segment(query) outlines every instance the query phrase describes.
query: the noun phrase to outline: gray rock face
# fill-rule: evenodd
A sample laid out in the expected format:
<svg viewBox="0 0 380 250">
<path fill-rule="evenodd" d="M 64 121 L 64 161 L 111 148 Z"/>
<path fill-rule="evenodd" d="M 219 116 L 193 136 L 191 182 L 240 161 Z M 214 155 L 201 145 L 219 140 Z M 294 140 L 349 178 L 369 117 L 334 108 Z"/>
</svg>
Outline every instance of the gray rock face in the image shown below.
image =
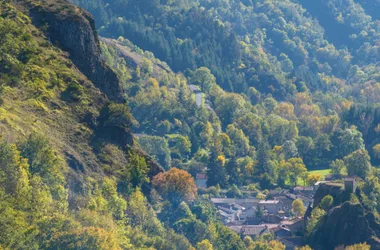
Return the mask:
<svg viewBox="0 0 380 250">
<path fill-rule="evenodd" d="M 350 198 L 350 193 L 345 191 L 342 187 L 324 184 L 319 187 L 314 197 L 314 207 L 317 207 L 322 199 L 327 195 L 331 195 L 334 199 L 335 207 L 329 210 L 327 214 L 319 222 L 316 229 L 307 237 L 308 244 L 317 250 L 321 249 L 333 249 L 338 246 L 347 246 L 359 243 L 367 242 L 371 247 L 371 249 L 380 249 L 380 241 L 378 237 L 380 236 L 380 224 L 377 217 L 373 213 L 368 211 L 360 204 L 354 204 L 348 201 Z"/>
<path fill-rule="evenodd" d="M 334 199 L 334 204 L 340 204 L 350 199 L 350 193 L 345 191 L 343 187 L 343 186 L 327 184 L 321 184 L 317 190 L 314 196 L 313 207 L 318 207 L 322 199 L 327 195 L 331 195 Z"/>
<path fill-rule="evenodd" d="M 368 241 L 376 236 L 375 232 L 370 228 L 369 223 L 365 216 L 363 207 L 359 204 L 351 204 L 350 202 L 346 202 L 341 205 L 330 210 L 327 216 L 322 219 L 319 227 L 314 231 L 310 237 L 312 246 L 316 249 L 333 249 L 337 246 L 344 245 L 346 246 Z"/>
<path fill-rule="evenodd" d="M 100 48 L 94 20 L 90 14 L 83 10 L 65 1 L 59 0 L 53 5 L 39 5 L 29 1 L 18 0 L 18 2 L 23 4 L 27 8 L 32 19 L 33 24 L 43 30 L 52 43 L 68 53 L 69 57 L 79 70 L 103 92 L 112 101 L 120 103 L 125 101 L 123 95 L 123 90 L 116 74 L 101 60 L 100 53 Z"/>
</svg>

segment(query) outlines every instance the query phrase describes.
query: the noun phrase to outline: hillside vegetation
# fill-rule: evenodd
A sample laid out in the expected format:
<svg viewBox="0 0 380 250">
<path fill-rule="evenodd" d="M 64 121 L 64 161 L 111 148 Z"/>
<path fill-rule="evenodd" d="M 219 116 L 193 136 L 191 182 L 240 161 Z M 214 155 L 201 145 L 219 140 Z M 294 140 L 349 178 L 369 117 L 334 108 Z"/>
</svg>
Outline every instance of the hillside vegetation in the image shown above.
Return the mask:
<svg viewBox="0 0 380 250">
<path fill-rule="evenodd" d="M 162 170 L 137 148 L 133 146 L 131 127 L 134 121 L 126 105 L 109 102 L 107 96 L 103 94 L 79 71 L 66 52 L 54 46 L 45 35 L 53 35 L 45 32 L 52 23 L 46 23 L 43 30 L 37 29 L 33 24 L 35 16 L 28 16 L 29 11 L 38 14 L 37 10 L 52 8 L 44 1 L 18 1 L 16 2 L 2 2 L 0 6 L 1 100 L 0 187 L 0 214 L 1 220 L 0 247 L 6 249 L 187 249 L 192 246 L 185 237 L 167 228 L 158 219 L 154 211 L 141 190 L 149 194 L 150 178 Z M 64 2 L 58 2 L 62 5 L 56 5 L 51 18 L 57 20 L 76 18 L 82 27 L 90 27 L 80 22 L 82 17 L 81 10 Z M 116 133 L 124 141 L 116 140 L 112 132 Z M 215 224 L 216 235 L 221 229 Z"/>
<path fill-rule="evenodd" d="M 141 146 L 152 155 L 167 169 L 173 166 L 184 168 L 194 175 L 208 166 L 210 176 L 209 185 L 219 185 L 223 187 L 260 183 L 263 189 L 275 183 L 282 185 L 294 182 L 301 177 L 307 178 L 306 170 L 325 169 L 359 149 L 370 156 L 372 165 L 378 165 L 378 104 L 379 78 L 377 61 L 379 57 L 379 22 L 365 12 L 361 5 L 352 1 L 247 1 L 127 1 L 76 1 L 75 2 L 92 12 L 98 21 L 98 29 L 101 35 L 119 39 L 116 50 L 109 42 L 103 45 L 103 55 L 123 79 L 132 112 L 138 122 L 135 131 L 145 136 L 139 139 Z M 145 59 L 138 64 L 129 64 L 118 51 L 123 44 L 130 51 Z M 207 105 L 195 106 L 188 84 L 199 85 Z M 163 65 L 156 58 L 163 60 L 173 70 L 157 70 L 156 63 Z M 219 156 L 225 158 L 226 162 L 216 168 Z M 348 39 L 337 41 L 331 34 Z M 346 173 L 345 166 L 340 169 Z"/>
<path fill-rule="evenodd" d="M 71 0 L 92 14 L 64 0 L 5 0 L 0 3 L 0 226 L 0 249 L 265 249 L 282 250 L 286 247 L 268 234 L 253 240 L 249 237 L 241 238 L 218 221 L 215 209 L 208 199 L 213 196 L 220 197 L 221 190 L 242 188 L 257 192 L 259 198 L 273 187 L 287 188 L 300 182 L 311 186 L 329 171 L 337 176 L 356 176 L 364 180 L 360 185 L 360 205 L 375 214 L 380 211 L 380 175 L 377 167 L 380 163 L 380 65 L 380 22 L 376 8 L 379 1 L 322 0 Z M 309 231 L 318 230 L 318 221 L 328 221 L 324 211 L 319 208 L 307 226 Z M 196 174 L 204 172 L 208 174 L 207 189 L 197 190 L 194 181 Z"/>
</svg>

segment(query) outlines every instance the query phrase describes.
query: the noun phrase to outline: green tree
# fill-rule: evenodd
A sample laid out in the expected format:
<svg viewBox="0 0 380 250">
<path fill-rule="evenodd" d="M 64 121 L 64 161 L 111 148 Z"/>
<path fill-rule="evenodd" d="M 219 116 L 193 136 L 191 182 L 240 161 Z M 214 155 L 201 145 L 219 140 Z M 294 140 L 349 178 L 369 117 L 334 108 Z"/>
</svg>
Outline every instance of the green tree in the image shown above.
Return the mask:
<svg viewBox="0 0 380 250">
<path fill-rule="evenodd" d="M 198 250 L 212 250 L 214 249 L 212 244 L 211 244 L 209 240 L 206 239 L 202 241 L 197 243 L 196 248 Z"/>
<path fill-rule="evenodd" d="M 351 176 L 357 176 L 362 178 L 365 179 L 368 175 L 371 169 L 370 160 L 370 158 L 367 151 L 362 149 L 358 149 L 360 150 L 355 151 L 349 155 L 344 158 L 344 162 L 346 166 L 348 175 Z"/>
<path fill-rule="evenodd" d="M 377 159 L 380 159 L 380 144 L 376 144 L 372 149 L 373 149 L 374 155 Z"/>
<path fill-rule="evenodd" d="M 326 211 L 328 211 L 333 204 L 334 200 L 332 196 L 330 195 L 328 195 L 324 197 L 321 201 L 319 205 L 320 208 Z"/>
<path fill-rule="evenodd" d="M 293 158 L 298 156 L 298 151 L 296 146 L 294 142 L 288 140 L 287 142 L 286 140 L 282 147 L 283 148 L 284 156 L 285 154 L 285 159 L 288 159 Z"/>
<path fill-rule="evenodd" d="M 216 230 L 217 234 L 215 248 L 222 249 L 230 249 L 241 250 L 245 249 L 245 245 L 241 239 L 238 235 L 228 228 L 221 224 L 216 224 Z"/>
<path fill-rule="evenodd" d="M 297 199 L 295 199 L 292 203 L 292 210 L 293 212 L 297 217 L 302 216 L 303 216 L 306 210 L 304 205 L 302 201 L 303 200 Z"/>
<path fill-rule="evenodd" d="M 307 246 L 304 246 L 300 247 L 298 249 L 298 247 L 294 250 L 313 250 L 311 247 Z"/>
<path fill-rule="evenodd" d="M 129 154 L 129 163 L 128 167 L 130 178 L 131 183 L 133 187 L 140 187 L 146 183 L 149 183 L 149 179 L 148 175 L 149 171 L 149 168 L 144 157 L 137 154 L 137 152 L 134 152 Z"/>
<path fill-rule="evenodd" d="M 154 235 L 161 235 L 164 229 L 158 219 L 156 218 L 155 213 L 149 206 L 148 202 L 146 198 L 138 187 L 137 187 L 135 191 L 130 195 L 127 205 L 127 223 L 144 231 L 146 231 Z"/>
<path fill-rule="evenodd" d="M 309 235 L 317 226 L 319 221 L 326 213 L 324 210 L 317 207 L 318 208 L 314 208 L 309 219 L 307 223 L 306 230 L 307 234 Z"/>
<path fill-rule="evenodd" d="M 194 73 L 190 80 L 190 83 L 193 84 L 201 86 L 202 91 L 209 93 L 212 86 L 216 84 L 216 80 L 214 76 L 209 69 L 205 67 L 200 67 L 202 68 L 197 69 Z"/>
<path fill-rule="evenodd" d="M 241 113 L 244 109 L 245 101 L 242 96 L 235 93 L 225 93 L 221 96 L 216 97 L 215 106 L 216 104 L 216 112 L 222 122 L 222 125 L 226 127 L 230 124 L 233 124 L 236 119 L 237 118 L 239 113 Z"/>
<path fill-rule="evenodd" d="M 168 141 L 164 138 L 157 136 L 153 136 L 145 135 L 147 136 L 142 136 L 137 138 L 137 140 L 139 144 L 145 152 L 156 160 L 157 160 L 164 169 L 168 170 L 171 165 L 171 159 L 169 146 Z"/>
<path fill-rule="evenodd" d="M 269 151 L 270 151 L 268 143 L 263 141 L 258 147 L 257 156 L 257 165 L 255 169 L 255 174 L 258 178 L 258 180 L 260 183 L 261 188 L 269 188 L 274 181 L 275 171 L 275 167 L 271 164 L 270 160 Z"/>
<path fill-rule="evenodd" d="M 165 121 L 160 122 L 157 127 L 157 128 L 159 135 L 163 136 L 169 133 L 171 128 L 171 123 L 167 120 L 163 120 Z"/>
<path fill-rule="evenodd" d="M 180 159 L 185 158 L 190 154 L 191 150 L 191 143 L 188 137 L 187 136 L 177 135 L 171 135 L 169 138 L 169 143 L 173 145 L 170 147 L 172 155 L 178 155 L 176 156 Z"/>
<path fill-rule="evenodd" d="M 29 167 L 27 159 L 21 157 L 20 152 L 17 148 L 16 145 L 12 145 L 5 142 L 0 142 L 0 167 L 1 165 L 0 174 L 0 185 L 6 194 L 10 195 L 16 199 L 17 203 L 16 203 L 20 208 L 27 207 L 27 203 L 29 199 L 30 192 L 29 173 Z"/>
<path fill-rule="evenodd" d="M 306 178 L 307 185 L 312 186 L 314 186 L 316 182 L 320 181 L 321 179 L 321 175 L 319 174 L 307 174 L 307 180 Z"/>
<path fill-rule="evenodd" d="M 357 150 L 364 149 L 364 142 L 362 133 L 357 130 L 357 129 L 353 128 L 349 128 L 342 131 L 337 131 L 338 135 L 335 135 L 338 137 L 335 145 L 337 145 L 337 158 L 342 158 L 348 155 Z"/>
<path fill-rule="evenodd" d="M 153 71 L 153 64 L 149 59 L 145 58 L 144 57 L 142 61 L 141 68 L 145 71 L 143 72 L 151 74 Z"/>
<path fill-rule="evenodd" d="M 193 218 L 186 218 L 178 221 L 173 224 L 173 227 L 176 232 L 184 235 L 188 238 L 191 243 L 195 245 L 198 242 L 200 242 L 205 239 L 210 237 L 209 234 L 207 225 L 201 221 L 197 219 Z"/>
<path fill-rule="evenodd" d="M 287 161 L 287 165 L 289 169 L 289 177 L 295 187 L 297 184 L 298 177 L 302 176 L 303 174 L 307 172 L 307 170 L 301 158 L 291 158 Z"/>
<path fill-rule="evenodd" d="M 227 187 L 228 183 L 228 177 L 225 165 L 225 161 L 224 156 L 220 155 L 218 156 L 216 153 L 212 152 L 210 156 L 210 160 L 208 165 L 207 174 L 208 178 L 207 183 L 208 186 L 214 186 L 219 185 L 223 188 Z"/>
<path fill-rule="evenodd" d="M 239 157 L 241 157 L 245 156 L 250 153 L 249 152 L 250 149 L 249 140 L 245 135 L 242 130 L 236 128 L 234 125 L 231 124 L 227 126 L 226 131 L 226 132 L 233 143 L 234 147 L 234 154 Z"/>
<path fill-rule="evenodd" d="M 80 246 L 81 249 L 86 250 L 94 249 L 95 250 L 102 250 L 121 249 L 118 244 L 117 237 L 116 233 L 108 232 L 105 230 L 100 228 L 90 227 L 83 227 L 85 228 L 69 231 L 59 232 L 55 233 L 51 242 L 50 243 L 50 247 L 54 249 L 76 249 Z"/>
<path fill-rule="evenodd" d="M 233 198 L 240 198 L 242 195 L 241 191 L 239 189 L 236 185 L 232 185 L 228 191 L 226 195 L 228 196 L 226 197 Z"/>
<path fill-rule="evenodd" d="M 338 159 L 336 160 L 331 162 L 330 166 L 331 172 L 331 173 L 339 175 L 341 175 L 345 169 L 346 168 L 343 160 Z"/>
<path fill-rule="evenodd" d="M 361 244 L 357 244 L 346 247 L 345 250 L 369 250 L 371 249 L 370 245 L 369 245 L 366 243 L 359 243 Z"/>
<path fill-rule="evenodd" d="M 52 149 L 47 139 L 41 135 L 33 133 L 20 145 L 21 156 L 28 159 L 31 174 L 38 174 L 42 177 L 49 183 L 53 182 L 52 178 L 58 178 L 62 183 L 63 176 L 60 176 L 58 167 L 62 167 L 62 164 L 60 164 L 60 160 Z"/>
<path fill-rule="evenodd" d="M 261 122 L 260 124 L 261 119 L 258 115 L 251 113 L 249 113 L 245 115 L 238 118 L 235 123 L 237 128 L 242 129 L 245 135 L 247 135 L 252 145 L 256 146 L 261 142 L 262 138 L 262 131 Z"/>
</svg>

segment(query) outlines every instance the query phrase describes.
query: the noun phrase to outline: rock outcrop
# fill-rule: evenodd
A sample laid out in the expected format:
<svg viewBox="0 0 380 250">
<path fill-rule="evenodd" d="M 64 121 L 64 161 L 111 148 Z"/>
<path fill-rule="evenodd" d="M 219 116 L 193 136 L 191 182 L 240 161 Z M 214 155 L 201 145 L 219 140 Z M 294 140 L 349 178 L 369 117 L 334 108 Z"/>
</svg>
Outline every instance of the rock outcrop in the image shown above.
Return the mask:
<svg viewBox="0 0 380 250">
<path fill-rule="evenodd" d="M 85 145 L 85 149 L 80 149 L 73 145 L 67 142 L 68 146 L 62 150 L 71 169 L 69 186 L 71 191 L 79 193 L 83 182 L 83 173 L 88 173 L 87 169 L 97 173 L 102 173 L 101 165 L 103 162 L 93 154 L 99 153 L 97 147 L 104 142 L 117 146 L 120 151 L 124 153 L 130 149 L 135 149 L 133 141 L 133 134 L 131 130 L 102 124 L 97 118 L 100 107 L 105 106 L 107 102 L 107 98 L 113 102 L 124 104 L 125 100 L 122 87 L 117 75 L 109 66 L 105 64 L 101 58 L 100 43 L 95 27 L 94 19 L 89 13 L 74 5 L 65 0 L 9 0 L 19 10 L 25 13 L 30 19 L 33 25 L 43 32 L 53 45 L 67 53 L 70 60 L 80 72 L 90 80 L 96 88 L 91 87 L 86 87 L 86 92 L 90 89 L 97 94 L 91 96 L 97 105 L 92 105 L 97 112 L 89 112 L 79 120 L 94 132 L 91 138 L 83 138 L 83 141 L 75 139 L 73 141 Z M 151 179 L 154 175 L 164 171 L 155 161 L 144 152 L 139 149 L 138 154 L 144 157 L 150 169 L 148 175 Z M 85 156 L 89 155 L 93 156 L 90 161 Z M 149 191 L 149 185 L 146 185 L 145 190 Z M 98 97 L 100 101 L 94 99 Z"/>
<path fill-rule="evenodd" d="M 99 41 L 95 27 L 95 22 L 91 15 L 87 12 L 63 0 L 50 1 L 46 0 L 42 1 L 38 0 L 13 0 L 28 11 L 34 25 L 42 30 L 52 43 L 68 53 L 69 57 L 79 70 L 98 88 L 112 101 L 120 103 L 125 101 L 123 95 L 123 90 L 117 76 L 110 67 L 105 64 L 101 58 Z"/>
<path fill-rule="evenodd" d="M 319 226 L 309 237 L 311 246 L 315 249 L 333 249 L 338 246 L 344 245 L 346 246 L 364 242 L 366 242 L 372 245 L 373 249 L 378 249 L 380 242 L 376 235 L 375 231 L 371 227 L 369 222 L 365 215 L 365 209 L 359 204 L 353 204 L 349 202 L 346 202 L 341 205 L 333 208 L 328 213 L 320 222 Z M 372 224 L 376 223 L 376 227 L 380 226 L 375 221 L 371 221 Z"/>
<path fill-rule="evenodd" d="M 314 197 L 313 208 L 318 207 L 321 200 L 327 195 L 331 195 L 334 199 L 334 207 L 329 210 L 325 216 L 321 218 L 313 232 L 307 237 L 308 244 L 316 250 L 333 249 L 338 246 L 347 246 L 359 243 L 366 242 L 371 245 L 371 249 L 380 249 L 380 224 L 377 218 L 372 212 L 368 211 L 359 203 L 355 203 L 350 202 L 351 193 L 344 190 L 343 186 L 338 184 L 321 184 Z M 357 190 L 359 195 L 360 191 Z"/>
<path fill-rule="evenodd" d="M 334 198 L 334 204 L 340 204 L 350 199 L 350 194 L 349 192 L 345 192 L 343 185 L 326 183 L 327 184 L 321 184 L 317 190 L 314 196 L 313 207 L 318 207 L 320 202 L 325 196 L 330 195 Z"/>
</svg>

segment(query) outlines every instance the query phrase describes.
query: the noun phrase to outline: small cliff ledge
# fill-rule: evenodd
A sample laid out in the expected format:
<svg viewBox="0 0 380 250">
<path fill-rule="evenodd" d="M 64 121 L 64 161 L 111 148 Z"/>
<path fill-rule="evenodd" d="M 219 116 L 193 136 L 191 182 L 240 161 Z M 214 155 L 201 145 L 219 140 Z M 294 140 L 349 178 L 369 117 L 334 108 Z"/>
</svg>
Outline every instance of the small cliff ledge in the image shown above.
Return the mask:
<svg viewBox="0 0 380 250">
<path fill-rule="evenodd" d="M 328 184 L 321 184 L 317 190 L 314 196 L 313 207 L 318 207 L 321 201 L 325 196 L 330 195 L 334 198 L 334 203 L 336 204 L 340 204 L 346 201 L 350 200 L 350 193 L 345 191 L 343 187 L 343 186 L 344 185 L 327 183 Z"/>
<path fill-rule="evenodd" d="M 69 57 L 79 70 L 98 88 L 107 95 L 108 99 L 120 103 L 125 101 L 123 95 L 123 90 L 116 74 L 102 60 L 100 56 L 100 47 L 94 20 L 90 14 L 82 9 L 71 4 L 64 0 L 15 0 L 13 1 L 27 11 L 32 20 L 33 24 L 45 33 L 52 43 L 68 53 Z"/>
</svg>

